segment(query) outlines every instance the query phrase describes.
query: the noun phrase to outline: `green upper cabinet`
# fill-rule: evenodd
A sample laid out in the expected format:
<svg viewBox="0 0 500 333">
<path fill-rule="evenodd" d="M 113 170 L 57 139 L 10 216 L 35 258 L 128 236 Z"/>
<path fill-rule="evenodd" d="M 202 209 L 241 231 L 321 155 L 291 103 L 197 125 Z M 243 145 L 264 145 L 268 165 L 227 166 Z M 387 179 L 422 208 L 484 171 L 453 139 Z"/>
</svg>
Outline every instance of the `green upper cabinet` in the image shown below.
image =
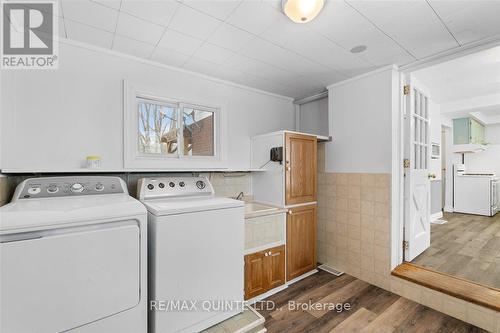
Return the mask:
<svg viewBox="0 0 500 333">
<path fill-rule="evenodd" d="M 485 144 L 485 127 L 479 122 L 472 118 L 460 118 L 453 120 L 453 136 L 454 138 L 453 142 L 455 145 L 462 144 Z"/>
</svg>

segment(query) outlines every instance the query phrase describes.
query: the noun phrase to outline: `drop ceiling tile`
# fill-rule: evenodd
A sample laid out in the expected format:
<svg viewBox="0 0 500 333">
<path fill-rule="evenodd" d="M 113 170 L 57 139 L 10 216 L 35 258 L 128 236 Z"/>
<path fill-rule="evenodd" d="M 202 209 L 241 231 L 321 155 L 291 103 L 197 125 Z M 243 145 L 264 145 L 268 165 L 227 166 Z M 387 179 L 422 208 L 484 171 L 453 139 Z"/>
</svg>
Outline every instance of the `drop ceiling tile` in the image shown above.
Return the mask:
<svg viewBox="0 0 500 333">
<path fill-rule="evenodd" d="M 151 59 L 158 62 L 168 65 L 178 67 L 182 67 L 183 64 L 188 60 L 190 56 L 170 49 L 160 48 L 162 47 L 157 47 L 153 52 Z"/>
<path fill-rule="evenodd" d="M 274 43 L 299 54 L 324 66 L 344 72 L 348 73 L 353 70 L 357 70 L 371 65 L 369 62 L 347 51 L 320 34 L 310 29 L 306 26 L 296 24 L 284 18 L 278 20 L 265 32 L 260 36 Z"/>
<path fill-rule="evenodd" d="M 312 72 L 318 72 L 325 71 L 326 67 L 313 62 L 290 51 L 284 49 L 272 43 L 259 38 L 251 41 L 238 53 L 263 62 L 293 73 L 300 74 Z"/>
<path fill-rule="evenodd" d="M 62 0 L 62 6 L 64 17 L 82 23 L 86 24 L 105 31 L 114 32 L 118 17 L 118 11 L 94 2 L 86 0 Z"/>
<path fill-rule="evenodd" d="M 90 26 L 66 19 L 65 24 L 66 29 L 68 38 L 74 40 L 105 48 L 109 49 L 111 47 L 113 39 L 113 34 Z"/>
<path fill-rule="evenodd" d="M 236 70 L 269 80 L 273 82 L 278 82 L 282 84 L 286 84 L 289 82 L 294 82 L 294 79 L 299 75 L 262 62 L 260 61 L 248 58 L 242 55 L 235 55 L 229 59 L 220 67 L 224 68 Z"/>
<path fill-rule="evenodd" d="M 257 35 L 266 30 L 281 14 L 271 7 L 262 1 L 248 0 L 244 0 L 227 19 L 226 22 L 230 24 Z"/>
<path fill-rule="evenodd" d="M 217 68 L 217 64 L 201 59 L 191 57 L 182 67 L 184 69 L 203 74 L 215 77 L 217 77 L 217 73 L 218 69 Z"/>
<path fill-rule="evenodd" d="M 222 23 L 213 34 L 209 37 L 208 41 L 216 45 L 232 50 L 236 52 L 240 50 L 243 46 L 251 40 L 255 38 L 255 36 L 243 30 L 225 23 Z"/>
<path fill-rule="evenodd" d="M 201 45 L 203 41 L 167 28 L 165 33 L 162 37 L 158 45 L 163 48 L 171 49 L 188 55 L 192 55 Z"/>
<path fill-rule="evenodd" d="M 215 30 L 221 21 L 186 6 L 181 5 L 177 11 L 169 26 L 172 29 L 199 39 L 206 40 Z"/>
<path fill-rule="evenodd" d="M 441 1 L 431 0 L 430 4 L 435 10 L 461 44 L 469 43 L 490 37 L 500 35 L 500 1 L 484 1 L 479 0 L 471 1 Z"/>
<path fill-rule="evenodd" d="M 167 26 L 174 15 L 176 10 L 179 5 L 179 2 L 173 0 L 153 1 L 129 0 L 124 0 L 121 6 L 121 11 L 136 16 L 140 18 L 163 26 Z"/>
<path fill-rule="evenodd" d="M 121 12 L 118 19 L 118 25 L 117 23 L 116 33 L 122 36 L 134 39 L 139 41 L 148 43 L 154 45 L 158 43 L 165 29 L 165 28 L 159 25 L 155 24 L 149 22 L 123 12 Z"/>
<path fill-rule="evenodd" d="M 89 0 L 91 1 L 102 5 L 116 10 L 119 10 L 122 3 L 122 0 Z M 125 0 L 123 2 L 127 1 L 129 0 Z"/>
<path fill-rule="evenodd" d="M 316 19 L 308 23 L 308 27 L 326 37 L 346 50 L 351 50 L 354 46 L 363 45 L 367 46 L 367 50 L 362 53 L 358 54 L 359 57 L 375 65 L 380 66 L 391 64 L 406 64 L 417 59 L 413 57 L 397 44 L 351 7 L 344 2 L 336 1 L 326 3 L 324 9 Z"/>
<path fill-rule="evenodd" d="M 143 42 L 121 36 L 115 35 L 112 48 L 113 50 L 117 51 L 142 58 L 149 58 L 152 53 L 154 49 L 154 46 Z"/>
<path fill-rule="evenodd" d="M 397 1 L 365 1 L 353 0 L 347 2 L 355 8 L 386 33 L 399 43 L 413 55 L 419 59 L 454 48 L 459 46 L 428 4 L 425 0 Z"/>
<path fill-rule="evenodd" d="M 187 0 L 183 0 L 182 3 L 189 7 L 193 8 L 206 14 L 212 16 L 221 20 L 225 20 L 238 6 L 242 0 L 217 0 L 213 1 Z"/>
<path fill-rule="evenodd" d="M 222 64 L 231 57 L 234 53 L 225 49 L 209 43 L 205 43 L 194 53 L 193 57 L 199 59 L 205 60 L 217 64 Z"/>
</svg>

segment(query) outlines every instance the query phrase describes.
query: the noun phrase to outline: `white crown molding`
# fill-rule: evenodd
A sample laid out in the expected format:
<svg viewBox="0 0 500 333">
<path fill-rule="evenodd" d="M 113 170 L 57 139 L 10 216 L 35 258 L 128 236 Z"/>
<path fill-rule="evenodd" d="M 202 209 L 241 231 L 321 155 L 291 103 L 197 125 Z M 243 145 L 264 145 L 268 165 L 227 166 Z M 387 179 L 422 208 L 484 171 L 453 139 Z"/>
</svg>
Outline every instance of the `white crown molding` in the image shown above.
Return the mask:
<svg viewBox="0 0 500 333">
<path fill-rule="evenodd" d="M 58 41 L 65 44 L 93 51 L 139 62 L 148 65 L 179 72 L 205 79 L 218 83 L 257 93 L 283 99 L 287 101 L 293 102 L 294 98 L 270 92 L 255 88 L 229 81 L 203 74 L 172 66 L 146 59 L 103 48 L 86 43 L 80 42 L 65 38 L 59 37 Z"/>
<path fill-rule="evenodd" d="M 327 86 L 327 89 L 331 89 L 331 88 L 343 85 L 357 81 L 361 79 L 382 73 L 388 71 L 398 71 L 398 66 L 396 65 L 387 65 L 366 73 L 341 81 L 332 84 Z"/>
</svg>

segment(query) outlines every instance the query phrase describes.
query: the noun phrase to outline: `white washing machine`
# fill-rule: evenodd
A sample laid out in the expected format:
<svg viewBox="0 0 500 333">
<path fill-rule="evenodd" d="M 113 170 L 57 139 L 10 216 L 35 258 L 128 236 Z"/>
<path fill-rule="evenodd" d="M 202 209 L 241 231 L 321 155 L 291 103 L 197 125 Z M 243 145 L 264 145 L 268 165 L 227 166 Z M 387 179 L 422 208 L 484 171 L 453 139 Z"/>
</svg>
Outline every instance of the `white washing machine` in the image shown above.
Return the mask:
<svg viewBox="0 0 500 333">
<path fill-rule="evenodd" d="M 129 196 L 125 183 L 119 177 L 75 177 L 29 178 L 17 186 L 12 202 L 0 208 L 0 332 L 5 333 L 53 332 L 106 333 L 147 333 L 147 212 L 141 203 Z"/>
<path fill-rule="evenodd" d="M 205 177 L 173 177 L 139 179 L 138 196 L 148 209 L 149 285 L 149 332 L 159 333 L 178 332 L 198 332 L 226 319 L 242 311 L 244 288 L 244 202 L 227 198 L 215 197 L 212 186 Z"/>
</svg>

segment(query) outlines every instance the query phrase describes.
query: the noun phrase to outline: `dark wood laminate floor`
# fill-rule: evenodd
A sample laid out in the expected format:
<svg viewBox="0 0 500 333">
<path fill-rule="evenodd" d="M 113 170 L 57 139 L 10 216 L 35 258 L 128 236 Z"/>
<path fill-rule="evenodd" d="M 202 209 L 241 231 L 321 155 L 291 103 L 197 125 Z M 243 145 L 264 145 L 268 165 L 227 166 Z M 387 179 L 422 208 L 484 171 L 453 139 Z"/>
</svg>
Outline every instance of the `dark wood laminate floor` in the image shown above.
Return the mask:
<svg viewBox="0 0 500 333">
<path fill-rule="evenodd" d="M 443 219 L 449 221 L 443 225 L 431 224 L 431 246 L 419 256 L 412 261 L 412 263 L 444 273 L 500 289 L 500 214 L 490 217 L 453 213 L 445 213 Z"/>
<path fill-rule="evenodd" d="M 344 333 L 353 332 L 399 332 L 403 333 L 416 332 L 487 332 L 478 328 L 446 315 L 345 274 L 339 277 L 320 271 L 320 272 L 294 284 L 285 290 L 266 299 L 274 302 L 276 309 L 260 309 L 263 304 L 258 304 L 258 310 L 266 319 L 265 326 L 269 333 L 336 332 Z M 341 303 L 350 304 L 350 309 L 341 311 L 320 309 L 290 309 L 290 302 L 312 304 Z"/>
</svg>

